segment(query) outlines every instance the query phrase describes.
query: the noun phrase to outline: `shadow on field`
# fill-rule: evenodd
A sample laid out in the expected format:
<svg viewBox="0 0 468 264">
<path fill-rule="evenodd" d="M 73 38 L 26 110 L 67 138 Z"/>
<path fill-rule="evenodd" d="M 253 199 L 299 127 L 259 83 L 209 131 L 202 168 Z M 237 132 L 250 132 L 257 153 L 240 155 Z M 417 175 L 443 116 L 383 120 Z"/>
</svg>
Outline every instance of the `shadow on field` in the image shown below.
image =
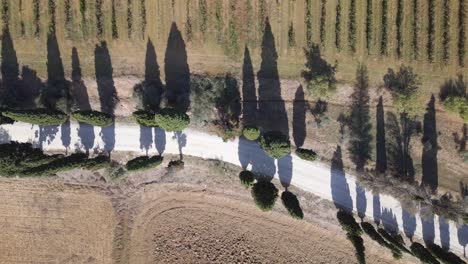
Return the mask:
<svg viewBox="0 0 468 264">
<path fill-rule="evenodd" d="M 432 96 L 427 106 L 423 124 L 423 136 L 422 141 L 423 145 L 422 162 L 422 180 L 421 185 L 429 187 L 432 192 L 436 192 L 438 185 L 438 173 L 437 154 L 438 150 L 436 121 L 435 102 L 435 98 L 436 97 Z"/>
<path fill-rule="evenodd" d="M 165 56 L 166 91 L 166 95 L 169 105 L 182 112 L 186 112 L 190 105 L 190 72 L 187 57 L 186 46 L 181 33 L 174 21 L 171 26 L 170 34 L 169 34 Z"/>
<path fill-rule="evenodd" d="M 107 49 L 107 44 L 104 40 L 100 45 L 96 45 L 95 50 L 95 70 L 98 92 L 101 105 L 101 111 L 109 114 L 114 115 L 115 108 L 118 101 L 117 91 L 114 85 L 112 64 L 108 48 Z M 101 136 L 103 140 L 105 151 L 109 153 L 114 149 L 115 143 L 115 124 L 101 129 Z"/>
<path fill-rule="evenodd" d="M 306 104 L 304 92 L 302 85 L 300 85 L 296 90 L 294 102 L 293 107 L 293 135 L 295 146 L 299 149 L 304 143 L 306 135 Z"/>
<path fill-rule="evenodd" d="M 255 81 L 255 77 L 251 59 L 249 50 L 246 45 L 244 55 L 243 69 L 243 73 L 242 77 L 243 79 L 242 92 L 242 117 L 244 126 L 256 125 L 257 105 L 257 99 Z"/>
<path fill-rule="evenodd" d="M 377 126 L 376 133 L 376 172 L 380 173 L 384 173 L 387 169 L 387 156 L 386 149 L 385 126 L 385 119 L 384 112 L 383 99 L 381 95 L 377 106 L 376 117 L 376 128 Z"/>
<path fill-rule="evenodd" d="M 17 57 L 12 38 L 11 37 L 8 25 L 5 25 L 3 29 L 2 41 L 1 60 L 2 86 L 1 99 L 2 105 L 9 107 L 15 107 L 19 103 L 18 86 L 19 66 Z"/>
</svg>

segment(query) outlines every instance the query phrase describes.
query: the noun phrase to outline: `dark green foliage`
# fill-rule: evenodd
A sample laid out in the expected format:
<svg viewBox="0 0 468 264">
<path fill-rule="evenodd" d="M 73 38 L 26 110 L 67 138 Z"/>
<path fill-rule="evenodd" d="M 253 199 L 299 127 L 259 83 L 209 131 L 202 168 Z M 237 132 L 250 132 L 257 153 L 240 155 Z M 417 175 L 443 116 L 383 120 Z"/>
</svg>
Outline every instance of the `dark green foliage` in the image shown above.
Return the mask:
<svg viewBox="0 0 468 264">
<path fill-rule="evenodd" d="M 105 127 L 109 126 L 113 124 L 114 120 L 113 116 L 106 113 L 95 111 L 77 111 L 72 113 L 73 119 L 74 117 L 77 121 L 95 126 Z"/>
<path fill-rule="evenodd" d="M 394 258 L 397 259 L 401 259 L 402 257 L 402 253 L 400 249 L 396 247 L 392 244 L 386 242 L 384 238 L 377 232 L 372 224 L 366 222 L 360 223 L 363 230 L 371 239 L 375 241 L 382 246 L 387 248 L 391 250 Z"/>
<path fill-rule="evenodd" d="M 184 161 L 182 160 L 171 160 L 168 164 L 168 166 L 167 167 L 171 169 L 175 169 L 180 170 L 184 168 Z"/>
<path fill-rule="evenodd" d="M 404 252 L 409 253 L 411 252 L 405 247 L 405 246 L 403 238 L 398 234 L 392 234 L 388 233 L 385 229 L 381 228 L 380 228 L 377 230 L 380 235 L 384 238 L 391 244 L 395 247 Z"/>
<path fill-rule="evenodd" d="M 435 0 L 429 0 L 428 7 L 428 40 L 427 45 L 428 61 L 431 63 L 435 62 L 434 61 L 434 55 L 435 35 Z"/>
<path fill-rule="evenodd" d="M 341 0 L 338 0 L 336 8 L 336 12 L 335 31 L 335 45 L 338 51 L 341 51 L 342 46 L 341 45 L 341 15 L 342 9 Z"/>
<path fill-rule="evenodd" d="M 418 59 L 419 55 L 419 50 L 418 43 L 420 27 L 419 23 L 419 12 L 418 1 L 420 0 L 413 0 L 413 11 L 412 15 L 413 19 L 412 24 L 413 35 L 412 42 L 413 59 Z"/>
<path fill-rule="evenodd" d="M 303 219 L 304 215 L 297 198 L 294 194 L 288 191 L 282 192 L 281 199 L 284 206 L 288 211 L 291 216 L 296 219 Z"/>
<path fill-rule="evenodd" d="M 356 52 L 356 0 L 352 0 L 350 1 L 349 18 L 348 36 L 349 46 L 350 50 L 354 53 Z"/>
<path fill-rule="evenodd" d="M 306 0 L 306 7 L 305 5 L 306 11 L 305 19 L 306 31 L 306 35 L 307 47 L 309 47 L 313 44 L 312 35 L 312 16 L 311 12 L 312 4 L 312 0 Z"/>
<path fill-rule="evenodd" d="M 370 120 L 369 93 L 368 89 L 369 83 L 367 72 L 367 68 L 364 66 L 360 66 L 357 72 L 355 92 L 352 95 L 352 106 L 350 116 L 348 120 L 349 124 L 351 140 L 350 141 L 349 149 L 353 163 L 355 164 L 358 171 L 362 171 L 367 162 L 371 157 L 371 148 L 370 143 L 372 139 L 370 132 L 372 127 Z"/>
<path fill-rule="evenodd" d="M 287 155 L 291 152 L 290 147 L 291 149 L 291 144 L 288 136 L 285 135 L 280 132 L 272 131 L 274 132 L 268 132 L 263 135 L 260 140 L 260 145 L 269 156 L 276 159 L 279 159 Z"/>
<path fill-rule="evenodd" d="M 206 0 L 199 0 L 199 6 L 198 11 L 199 9 L 200 25 L 200 30 L 204 36 L 205 32 L 206 33 L 208 25 L 208 8 Z"/>
<path fill-rule="evenodd" d="M 459 0 L 458 29 L 458 57 L 459 65 L 462 67 L 466 66 L 465 65 L 465 44 L 466 38 L 465 34 L 466 22 L 465 24 L 466 18 L 466 0 Z"/>
<path fill-rule="evenodd" d="M 221 133 L 224 140 L 230 139 L 235 135 L 234 131 L 238 130 L 240 121 L 239 118 L 241 111 L 241 101 L 238 83 L 237 80 L 229 75 L 226 75 L 224 82 L 224 87 L 220 90 L 220 94 L 215 100 L 216 113 L 217 118 L 214 122 L 214 124 L 218 129 Z"/>
<path fill-rule="evenodd" d="M 403 0 L 398 0 L 397 5 L 397 10 L 396 25 L 397 29 L 396 27 L 397 48 L 397 57 L 399 58 L 401 57 L 403 41 L 402 36 L 403 36 L 402 32 L 403 14 L 404 10 L 403 9 Z"/>
<path fill-rule="evenodd" d="M 156 114 L 155 119 L 156 123 L 160 127 L 166 131 L 170 132 L 173 131 L 181 131 L 188 127 L 190 120 L 189 116 L 187 114 L 179 112 L 177 110 L 170 108 L 165 108 Z"/>
<path fill-rule="evenodd" d="M 408 96 L 414 94 L 417 90 L 421 82 L 417 74 L 414 73 L 412 67 L 402 65 L 397 73 L 392 69 L 388 69 L 388 73 L 384 77 L 385 86 L 392 92 L 398 95 L 403 95 Z"/>
<path fill-rule="evenodd" d="M 313 150 L 301 148 L 298 148 L 296 151 L 296 155 L 300 158 L 304 160 L 311 161 L 315 161 L 317 158 L 317 154 Z"/>
<path fill-rule="evenodd" d="M 451 8 L 450 1 L 452 0 L 443 0 L 443 23 L 442 27 L 443 33 L 443 43 L 442 41 L 443 47 L 443 62 L 448 63 L 450 55 L 449 53 L 450 45 L 450 14 Z"/>
<path fill-rule="evenodd" d="M 247 189 L 253 186 L 255 179 L 254 174 L 250 171 L 242 171 L 241 173 L 240 171 L 239 178 L 240 180 L 242 185 Z"/>
<path fill-rule="evenodd" d="M 143 157 L 138 157 L 131 160 L 127 162 L 126 167 L 127 171 L 138 171 L 145 170 L 157 167 L 158 166 L 162 163 L 163 159 L 161 156 L 155 156 L 151 157 L 145 156 L 141 156 Z"/>
<path fill-rule="evenodd" d="M 100 38 L 102 38 L 103 34 L 103 12 L 102 10 L 103 0 L 96 0 L 95 12 L 96 20 L 97 37 Z"/>
<path fill-rule="evenodd" d="M 449 252 L 449 251 L 444 249 L 437 245 L 432 243 L 427 244 L 427 248 L 441 263 L 448 264 L 466 264 L 466 262 L 462 260 L 462 259 L 453 253 Z"/>
<path fill-rule="evenodd" d="M 439 97 L 444 106 L 447 111 L 452 112 L 461 116 L 464 120 L 468 120 L 468 96 L 466 92 L 466 84 L 463 78 L 463 75 L 460 74 L 457 79 L 451 79 L 445 82 L 442 86 L 440 90 Z"/>
<path fill-rule="evenodd" d="M 111 162 L 110 158 L 107 156 L 101 155 L 94 158 L 84 160 L 80 167 L 83 169 L 91 170 L 93 171 L 109 167 Z"/>
<path fill-rule="evenodd" d="M 36 109 L 32 110 L 11 110 L 3 111 L 1 114 L 12 119 L 16 121 L 45 126 L 54 126 L 63 124 L 69 118 L 66 114 L 60 111 L 57 111 L 45 109 Z"/>
<path fill-rule="evenodd" d="M 302 71 L 301 75 L 305 79 L 308 84 L 308 91 L 314 95 L 319 97 L 328 96 L 328 94 L 335 90 L 336 86 L 336 81 L 335 76 L 336 70 L 336 66 L 337 65 L 333 66 L 326 61 L 321 55 L 320 49 L 318 45 L 315 44 L 304 50 L 306 58 L 306 65 L 305 63 L 306 70 Z"/>
<path fill-rule="evenodd" d="M 261 181 L 257 181 L 252 187 L 251 193 L 257 206 L 258 207 L 263 211 L 269 211 L 273 208 L 278 197 L 278 190 L 274 185 L 274 184 L 268 181 L 262 180 Z"/>
<path fill-rule="evenodd" d="M 114 39 L 118 39 L 119 35 L 118 34 L 118 30 L 117 26 L 116 15 L 115 0 L 112 0 L 111 15 L 112 33 L 112 38 Z"/>
<path fill-rule="evenodd" d="M 363 264 L 367 263 L 366 262 L 365 257 L 365 248 L 363 238 L 362 240 L 361 236 L 355 235 L 348 233 L 347 235 L 347 239 L 352 243 L 355 249 L 355 255 L 358 261 L 358 263 Z"/>
<path fill-rule="evenodd" d="M 145 126 L 148 127 L 156 127 L 158 126 L 155 120 L 155 114 L 151 112 L 142 110 L 138 110 L 132 114 L 135 119 L 139 125 Z"/>
<path fill-rule="evenodd" d="M 321 0 L 321 8 L 320 27 L 320 42 L 323 46 L 325 44 L 326 36 L 326 8 L 327 0 Z"/>
<path fill-rule="evenodd" d="M 33 4 L 33 8 L 34 26 L 34 34 L 37 38 L 39 36 L 40 32 L 40 0 L 34 0 Z"/>
<path fill-rule="evenodd" d="M 341 226 L 344 231 L 351 235 L 357 236 L 361 236 L 362 234 L 362 230 L 358 223 L 355 220 L 352 214 L 342 210 L 337 211 L 337 218 Z"/>
<path fill-rule="evenodd" d="M 127 28 L 128 38 L 131 39 L 131 37 L 133 29 L 133 19 L 132 4 L 132 0 L 127 0 Z"/>
<path fill-rule="evenodd" d="M 43 164 L 42 160 L 50 161 L 55 159 L 44 155 L 40 149 L 34 149 L 30 143 L 22 143 L 13 142 L 6 144 L 0 144 L 0 175 L 7 177 L 13 177 L 20 174 L 24 168 L 28 168 L 28 164 L 29 162 L 40 165 Z"/>
<path fill-rule="evenodd" d="M 431 254 L 429 250 L 428 250 L 422 245 L 416 242 L 411 245 L 411 251 L 414 255 L 415 256 L 420 259 L 421 262 L 427 264 L 440 264 L 440 262 Z"/>
<path fill-rule="evenodd" d="M 257 140 L 260 136 L 261 132 L 257 127 L 248 126 L 250 127 L 245 127 L 242 132 L 244 137 L 249 140 L 253 141 Z"/>
<path fill-rule="evenodd" d="M 288 47 L 291 48 L 296 46 L 296 38 L 295 34 L 294 25 L 292 21 L 291 20 L 288 30 Z"/>
<path fill-rule="evenodd" d="M 141 30 L 142 38 L 144 39 L 146 31 L 147 20 L 146 15 L 146 0 L 140 0 L 140 8 L 141 26 Z"/>
<path fill-rule="evenodd" d="M 71 0 L 65 0 L 64 6 L 65 16 L 65 25 L 68 36 L 70 36 L 72 29 L 72 15 L 71 4 Z"/>
<path fill-rule="evenodd" d="M 371 48 L 372 43 L 373 29 L 373 8 L 372 1 L 374 0 L 367 0 L 366 11 L 366 47 L 369 53 Z"/>
<path fill-rule="evenodd" d="M 380 51 L 381 55 L 387 55 L 388 41 L 388 0 L 383 0 L 382 3 L 382 7 L 381 26 L 381 36 Z"/>
</svg>

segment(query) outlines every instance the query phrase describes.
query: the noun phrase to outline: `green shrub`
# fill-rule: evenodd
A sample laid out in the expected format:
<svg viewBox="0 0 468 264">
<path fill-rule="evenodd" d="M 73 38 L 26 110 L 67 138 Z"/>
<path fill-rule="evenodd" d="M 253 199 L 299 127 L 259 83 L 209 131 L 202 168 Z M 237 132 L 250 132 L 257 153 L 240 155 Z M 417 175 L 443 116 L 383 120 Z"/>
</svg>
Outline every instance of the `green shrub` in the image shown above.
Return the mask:
<svg viewBox="0 0 468 264">
<path fill-rule="evenodd" d="M 337 218 L 343 230 L 348 233 L 352 235 L 358 236 L 362 235 L 362 230 L 358 223 L 355 220 L 352 214 L 342 210 L 337 211 Z"/>
<path fill-rule="evenodd" d="M 126 167 L 127 171 L 138 171 L 145 170 L 157 167 L 158 166 L 162 163 L 163 159 L 161 156 L 155 156 L 151 157 L 145 156 L 141 156 L 143 157 L 138 157 L 131 160 L 127 162 Z"/>
<path fill-rule="evenodd" d="M 263 211 L 269 211 L 273 208 L 278 197 L 278 190 L 274 185 L 274 184 L 268 181 L 263 180 L 261 181 L 257 181 L 252 187 L 251 193 L 258 208 L 259 208 Z"/>
<path fill-rule="evenodd" d="M 108 114 L 102 112 L 94 111 L 77 111 L 72 113 L 73 118 L 80 122 L 92 125 L 94 126 L 107 127 L 113 124 L 114 121 L 112 116 Z"/>
<path fill-rule="evenodd" d="M 291 145 L 288 136 L 284 135 L 280 132 L 268 132 L 263 135 L 260 141 L 260 145 L 268 155 L 272 157 L 272 158 L 279 159 L 288 154 L 292 151 L 290 149 Z"/>
<path fill-rule="evenodd" d="M 467 262 L 465 262 L 460 258 L 456 255 L 446 250 L 435 244 L 431 243 L 427 245 L 427 249 L 444 264 L 464 264 Z"/>
<path fill-rule="evenodd" d="M 296 155 L 300 158 L 304 160 L 311 161 L 315 161 L 317 158 L 317 154 L 312 150 L 300 148 L 299 147 L 296 151 Z"/>
<path fill-rule="evenodd" d="M 254 141 L 255 141 L 259 138 L 261 133 L 259 128 L 255 127 L 252 127 L 253 126 L 249 127 L 245 127 L 242 132 L 244 137 L 249 140 Z"/>
<path fill-rule="evenodd" d="M 81 168 L 94 171 L 97 170 L 109 167 L 111 163 L 110 157 L 102 155 L 94 158 L 84 160 L 82 164 L 81 163 Z"/>
<path fill-rule="evenodd" d="M 403 251 L 407 253 L 411 253 L 410 252 L 405 246 L 403 238 L 398 234 L 389 234 L 385 229 L 381 228 L 379 228 L 378 231 L 378 233 L 390 243 L 394 246 Z"/>
<path fill-rule="evenodd" d="M 23 171 L 21 176 L 50 176 L 54 175 L 59 172 L 64 171 L 80 168 L 81 166 L 87 158 L 87 155 L 82 153 L 74 154 L 58 159 L 52 161 L 52 162 L 35 167 L 27 169 Z"/>
<path fill-rule="evenodd" d="M 458 114 L 463 118 L 465 122 L 468 122 L 468 100 L 466 97 L 454 96 L 448 96 L 444 102 L 444 106 L 446 110 L 453 113 Z"/>
<path fill-rule="evenodd" d="M 422 245 L 416 242 L 412 244 L 410 248 L 412 253 L 418 258 L 419 258 L 422 263 L 431 264 L 440 264 L 440 262 L 431 254 L 429 250 L 428 250 Z"/>
<path fill-rule="evenodd" d="M 243 171 L 239 173 L 239 178 L 243 186 L 248 189 L 249 188 L 254 184 L 255 179 L 254 174 L 250 171 Z"/>
<path fill-rule="evenodd" d="M 372 224 L 365 222 L 361 223 L 361 225 L 364 232 L 372 239 L 382 246 L 387 248 L 391 250 L 394 258 L 398 260 L 402 258 L 402 253 L 400 249 L 396 247 L 392 244 L 387 243 L 383 237 L 377 232 Z"/>
<path fill-rule="evenodd" d="M 347 233 L 347 239 L 351 241 L 355 249 L 355 255 L 357 259 L 360 264 L 364 264 L 366 263 L 365 256 L 365 248 L 363 239 L 360 236 Z"/>
<path fill-rule="evenodd" d="M 66 114 L 60 111 L 57 111 L 45 109 L 36 109 L 32 110 L 9 110 L 2 112 L 2 115 L 6 116 L 16 121 L 28 123 L 36 125 L 49 126 L 56 126 L 65 123 L 68 118 Z"/>
<path fill-rule="evenodd" d="M 297 198 L 294 194 L 288 191 L 282 192 L 281 199 L 284 206 L 288 211 L 291 216 L 296 219 L 303 219 L 304 215 Z"/>
<path fill-rule="evenodd" d="M 148 127 L 156 127 L 158 126 L 155 120 L 155 114 L 151 112 L 142 110 L 140 110 L 133 113 L 133 116 L 139 125 L 145 126 Z"/>
<path fill-rule="evenodd" d="M 156 122 L 159 126 L 160 127 L 166 131 L 170 132 L 173 131 L 181 131 L 188 127 L 190 120 L 189 116 L 187 114 L 179 112 L 177 110 L 170 108 L 164 108 L 158 113 L 157 113 L 155 118 Z"/>
</svg>

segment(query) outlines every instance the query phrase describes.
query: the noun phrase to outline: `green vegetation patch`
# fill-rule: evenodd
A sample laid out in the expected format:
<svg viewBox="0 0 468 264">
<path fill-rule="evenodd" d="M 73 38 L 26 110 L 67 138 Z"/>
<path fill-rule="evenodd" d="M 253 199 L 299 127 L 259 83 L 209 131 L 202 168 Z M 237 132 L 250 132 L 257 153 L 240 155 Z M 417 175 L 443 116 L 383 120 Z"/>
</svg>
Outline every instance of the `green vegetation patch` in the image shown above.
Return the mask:
<svg viewBox="0 0 468 264">
<path fill-rule="evenodd" d="M 177 110 L 170 108 L 165 108 L 156 114 L 155 119 L 156 123 L 163 129 L 168 132 L 175 131 L 181 131 L 188 127 L 190 123 L 190 119 L 188 115 L 184 113 L 178 112 Z"/>
<path fill-rule="evenodd" d="M 73 119 L 74 117 L 77 121 L 95 126 L 106 127 L 112 125 L 114 121 L 113 116 L 106 113 L 95 111 L 77 111 L 73 113 L 72 112 Z"/>
<path fill-rule="evenodd" d="M 239 178 L 240 180 L 242 185 L 247 189 L 253 186 L 255 179 L 255 178 L 254 174 L 250 171 L 242 171 L 241 173 L 240 171 Z"/>
<path fill-rule="evenodd" d="M 273 208 L 278 197 L 278 190 L 274 185 L 274 184 L 268 181 L 263 180 L 255 183 L 252 187 L 251 193 L 258 208 L 259 208 L 263 211 L 269 211 Z"/>
<path fill-rule="evenodd" d="M 402 258 L 402 253 L 400 249 L 396 247 L 392 244 L 386 242 L 384 238 L 377 232 L 372 224 L 365 222 L 361 223 L 361 225 L 364 232 L 372 239 L 378 243 L 378 244 L 391 250 L 394 258 L 398 260 Z"/>
<path fill-rule="evenodd" d="M 303 219 L 304 215 L 299 202 L 296 195 L 288 191 L 282 192 L 281 199 L 284 206 L 292 217 L 296 219 Z"/>
<path fill-rule="evenodd" d="M 140 111 L 137 111 L 132 114 L 135 119 L 139 125 L 149 127 L 156 127 L 158 126 L 155 119 L 155 114 L 151 112 L 142 110 L 138 110 Z"/>
<path fill-rule="evenodd" d="M 19 122 L 23 122 L 32 124 L 36 125 L 49 126 L 57 126 L 65 123 L 69 116 L 60 111 L 44 109 L 34 109 L 32 110 L 11 110 L 3 111 L 2 115 L 12 119 Z"/>
<path fill-rule="evenodd" d="M 285 135 L 280 132 L 275 131 L 271 132 L 265 133 L 262 137 L 260 141 L 260 145 L 269 156 L 276 159 L 279 159 L 287 155 L 291 152 L 290 147 L 291 149 L 291 144 L 288 136 Z"/>
<path fill-rule="evenodd" d="M 315 161 L 317 158 L 317 154 L 313 150 L 301 148 L 298 148 L 296 151 L 296 155 L 300 158 L 304 160 L 311 161 Z"/>
<path fill-rule="evenodd" d="M 244 137 L 247 139 L 252 141 L 256 141 L 260 136 L 261 132 L 259 128 L 250 126 L 249 127 L 245 127 L 242 132 Z"/>
<path fill-rule="evenodd" d="M 158 166 L 162 163 L 163 159 L 163 157 L 159 156 L 147 157 L 149 156 L 141 156 L 143 157 L 138 157 L 131 160 L 127 162 L 126 167 L 127 171 L 138 171 L 145 170 L 157 167 Z"/>
</svg>

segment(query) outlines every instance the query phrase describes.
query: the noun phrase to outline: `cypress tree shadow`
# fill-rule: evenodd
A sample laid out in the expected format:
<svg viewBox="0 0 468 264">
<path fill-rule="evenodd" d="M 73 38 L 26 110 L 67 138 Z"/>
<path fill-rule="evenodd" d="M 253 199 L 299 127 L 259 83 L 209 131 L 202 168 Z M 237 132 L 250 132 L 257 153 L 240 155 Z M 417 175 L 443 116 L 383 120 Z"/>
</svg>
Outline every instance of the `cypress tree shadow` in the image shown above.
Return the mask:
<svg viewBox="0 0 468 264">
<path fill-rule="evenodd" d="M 369 109 L 369 100 L 367 68 L 364 66 L 359 66 L 356 76 L 356 86 L 352 98 L 353 101 L 349 120 L 350 136 L 351 134 L 350 144 L 348 149 L 351 155 L 351 159 L 356 166 L 356 170 L 359 172 L 363 171 L 366 164 L 370 157 L 371 148 L 370 143 L 372 137 L 370 134 L 371 127 Z"/>
<path fill-rule="evenodd" d="M 374 223 L 378 225 L 380 225 L 381 217 L 381 207 L 380 200 L 380 196 L 378 193 L 373 195 L 373 213 Z"/>
<path fill-rule="evenodd" d="M 255 77 L 251 59 L 249 50 L 246 45 L 244 55 L 243 69 L 243 73 L 242 77 L 243 79 L 242 92 L 242 110 L 243 122 L 244 126 L 254 125 L 256 124 L 257 104 L 257 99 L 255 81 Z"/>
<path fill-rule="evenodd" d="M 182 112 L 186 112 L 190 105 L 190 72 L 187 57 L 186 47 L 180 31 L 179 31 L 175 22 L 172 22 L 171 28 L 167 44 L 165 59 L 166 87 L 166 95 L 169 105 Z"/>
<path fill-rule="evenodd" d="M 62 124 L 60 129 L 61 133 L 61 138 L 62 144 L 64 147 L 67 155 L 71 142 L 71 131 L 70 122 L 68 119 L 66 122 Z"/>
<path fill-rule="evenodd" d="M 296 90 L 294 102 L 293 107 L 293 135 L 295 144 L 297 148 L 302 147 L 304 143 L 306 135 L 306 105 L 303 87 L 300 85 Z"/>
<path fill-rule="evenodd" d="M 44 85 L 41 80 L 37 75 L 36 71 L 35 71 L 27 66 L 23 66 L 21 71 L 22 83 L 21 88 L 19 94 L 22 102 L 21 107 L 25 109 L 31 109 L 36 107 L 36 100 L 40 95 L 44 87 Z"/>
<path fill-rule="evenodd" d="M 393 212 L 392 209 L 383 208 L 381 216 L 381 219 L 385 230 L 392 233 L 397 233 L 399 232 L 398 223 L 396 217 Z"/>
<path fill-rule="evenodd" d="M 289 154 L 285 156 L 278 160 L 278 173 L 281 184 L 287 189 L 290 185 L 292 177 L 292 168 L 293 170 L 292 156 Z"/>
<path fill-rule="evenodd" d="M 367 201 L 365 193 L 365 188 L 363 188 L 360 184 L 356 182 L 356 206 L 358 214 L 358 215 L 361 219 L 362 222 L 364 219 L 367 207 Z"/>
<path fill-rule="evenodd" d="M 141 87 L 143 108 L 148 111 L 152 111 L 155 112 L 159 110 L 161 100 L 163 91 L 163 85 L 160 78 L 160 69 L 157 61 L 157 57 L 154 45 L 150 39 L 148 39 L 147 46 L 145 61 L 145 81 L 136 87 Z"/>
<path fill-rule="evenodd" d="M 384 173 L 387 169 L 387 159 L 385 131 L 385 119 L 384 114 L 383 99 L 381 95 L 377 106 L 376 117 L 376 124 L 377 129 L 376 134 L 376 172 L 380 173 Z"/>
<path fill-rule="evenodd" d="M 442 217 L 439 217 L 439 228 L 441 245 L 443 249 L 448 250 L 450 249 L 450 239 L 449 224 L 447 220 Z"/>
<path fill-rule="evenodd" d="M 162 155 L 164 153 L 166 144 L 166 132 L 162 129 L 158 127 L 156 128 L 155 129 L 155 142 L 156 148 L 159 154 L 160 155 Z"/>
<path fill-rule="evenodd" d="M 182 160 L 183 160 L 183 154 L 182 149 L 186 146 L 187 142 L 187 137 L 185 133 L 179 132 L 175 132 L 174 134 L 174 138 L 177 139 L 179 152 L 179 159 Z"/>
<path fill-rule="evenodd" d="M 426 243 L 424 244 L 429 244 L 434 243 L 435 235 L 435 231 L 434 220 L 433 222 L 434 215 L 431 213 L 426 220 L 425 217 L 422 217 L 421 219 L 422 229 L 423 237 L 423 241 Z"/>
<path fill-rule="evenodd" d="M 270 131 L 279 131 L 286 135 L 289 135 L 288 119 L 284 103 L 281 96 L 281 86 L 279 78 L 278 67 L 277 62 L 278 56 L 275 45 L 275 41 L 268 18 L 265 23 L 265 29 L 262 42 L 262 47 L 261 56 L 262 60 L 259 72 L 257 73 L 259 84 L 259 101 L 258 108 L 260 122 L 263 128 Z"/>
<path fill-rule="evenodd" d="M 41 97 L 43 105 L 47 108 L 52 109 L 57 109 L 57 107 L 60 107 L 62 111 L 68 112 L 70 108 L 70 100 L 69 83 L 65 80 L 64 68 L 59 47 L 58 41 L 56 35 L 55 29 L 52 27 L 47 36 L 47 72 L 48 74 L 47 85 L 43 92 Z M 58 105 L 59 101 L 63 101 Z"/>
<path fill-rule="evenodd" d="M 416 228 L 416 217 L 405 209 L 403 209 L 402 214 L 403 227 L 405 235 L 412 241 Z"/>
<path fill-rule="evenodd" d="M 41 149 L 45 146 L 43 145 L 48 145 L 54 140 L 59 129 L 59 126 L 40 126 L 38 131 L 38 135 L 35 136 L 38 137 L 39 145 Z"/>
<path fill-rule="evenodd" d="M 113 76 L 113 70 L 110 56 L 106 41 L 101 43 L 100 45 L 96 45 L 95 50 L 95 66 L 97 85 L 99 97 L 101 105 L 101 111 L 109 114 L 114 115 L 115 108 L 118 100 L 116 89 L 114 85 Z M 109 154 L 114 149 L 115 143 L 115 124 L 108 127 L 102 128 L 101 132 L 101 136 L 104 142 L 104 148 Z"/>
<path fill-rule="evenodd" d="M 0 144 L 4 144 L 9 143 L 11 142 L 11 138 L 9 134 L 5 129 L 1 128 L 0 129 Z"/>
<path fill-rule="evenodd" d="M 144 126 L 140 126 L 140 139 L 139 137 L 140 143 L 140 149 L 144 151 L 145 151 L 146 155 L 148 155 L 148 152 L 153 142 L 153 128 Z"/>
<path fill-rule="evenodd" d="M 464 256 L 467 257 L 466 251 L 466 247 L 468 243 L 468 225 L 465 224 L 464 226 L 458 227 L 457 231 L 458 241 L 460 245 L 464 248 Z"/>
<path fill-rule="evenodd" d="M 3 29 L 1 59 L 2 86 L 1 101 L 2 105 L 9 107 L 13 107 L 17 105 L 20 101 L 17 94 L 18 79 L 19 73 L 19 66 L 17 57 L 12 38 L 11 37 L 8 25 L 5 25 Z"/>
<path fill-rule="evenodd" d="M 438 184 L 438 173 L 437 154 L 438 150 L 436 122 L 435 103 L 435 98 L 436 97 L 432 96 L 426 110 L 426 114 L 424 115 L 423 132 L 423 137 L 422 141 L 423 145 L 422 162 L 422 186 L 428 186 L 432 192 L 436 191 Z"/>
<path fill-rule="evenodd" d="M 331 186 L 332 198 L 334 203 L 337 208 L 350 212 L 352 212 L 353 208 L 353 204 L 348 183 L 345 176 L 344 167 L 342 159 L 342 151 L 340 146 L 337 146 L 336 151 L 334 152 L 331 164 Z"/>
</svg>

